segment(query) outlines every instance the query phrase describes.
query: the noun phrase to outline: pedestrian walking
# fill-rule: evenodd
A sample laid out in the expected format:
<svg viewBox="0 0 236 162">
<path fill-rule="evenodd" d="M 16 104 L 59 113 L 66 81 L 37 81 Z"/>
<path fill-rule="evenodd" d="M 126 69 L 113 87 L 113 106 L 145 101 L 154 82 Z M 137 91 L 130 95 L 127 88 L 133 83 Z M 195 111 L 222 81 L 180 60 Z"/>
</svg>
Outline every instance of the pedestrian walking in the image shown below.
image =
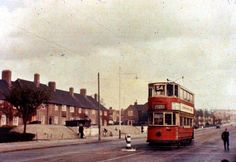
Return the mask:
<svg viewBox="0 0 236 162">
<path fill-rule="evenodd" d="M 144 128 L 142 124 L 141 127 L 141 133 L 144 133 Z"/>
<path fill-rule="evenodd" d="M 229 151 L 229 133 L 227 129 L 227 127 L 223 133 L 222 131 L 221 137 L 223 141 L 224 145 L 224 149 L 225 151 Z"/>
<path fill-rule="evenodd" d="M 82 124 L 80 124 L 79 127 L 79 132 L 80 138 L 83 138 L 84 134 L 84 128 Z"/>
<path fill-rule="evenodd" d="M 104 128 L 103 133 L 104 136 L 107 136 L 107 132 L 108 132 L 106 128 Z"/>
</svg>

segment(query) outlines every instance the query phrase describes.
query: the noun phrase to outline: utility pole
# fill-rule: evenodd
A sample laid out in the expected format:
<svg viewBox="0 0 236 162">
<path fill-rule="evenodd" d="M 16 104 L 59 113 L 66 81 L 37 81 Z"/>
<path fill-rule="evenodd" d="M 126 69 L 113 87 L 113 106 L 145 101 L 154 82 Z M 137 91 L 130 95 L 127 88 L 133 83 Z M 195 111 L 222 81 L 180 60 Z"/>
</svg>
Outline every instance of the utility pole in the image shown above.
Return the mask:
<svg viewBox="0 0 236 162">
<path fill-rule="evenodd" d="M 119 65 L 119 139 L 121 139 L 121 127 L 122 119 L 120 118 L 122 118 L 121 103 L 121 74 L 125 75 L 129 75 L 134 74 L 136 75 L 135 79 L 137 79 L 138 78 L 136 73 L 121 73 L 121 68 Z"/>
<path fill-rule="evenodd" d="M 121 139 L 121 108 L 120 104 L 121 92 L 121 86 L 120 88 L 121 82 L 120 84 L 121 80 L 120 75 L 121 71 L 121 67 L 119 65 L 119 139 Z"/>
<path fill-rule="evenodd" d="M 100 117 L 100 75 L 98 72 L 98 141 L 101 141 L 101 127 L 100 122 L 101 124 Z"/>
</svg>

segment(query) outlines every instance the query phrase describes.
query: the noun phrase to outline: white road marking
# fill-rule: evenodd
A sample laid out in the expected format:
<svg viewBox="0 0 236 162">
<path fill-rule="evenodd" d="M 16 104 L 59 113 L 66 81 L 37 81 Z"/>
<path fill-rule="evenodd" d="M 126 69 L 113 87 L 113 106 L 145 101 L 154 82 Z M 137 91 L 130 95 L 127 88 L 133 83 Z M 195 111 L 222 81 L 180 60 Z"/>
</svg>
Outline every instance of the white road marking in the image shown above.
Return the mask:
<svg viewBox="0 0 236 162">
<path fill-rule="evenodd" d="M 116 160 L 128 157 L 140 154 L 144 153 L 146 151 L 143 151 L 135 153 L 122 156 L 117 157 L 104 160 L 98 161 L 99 162 L 104 162 Z"/>
</svg>

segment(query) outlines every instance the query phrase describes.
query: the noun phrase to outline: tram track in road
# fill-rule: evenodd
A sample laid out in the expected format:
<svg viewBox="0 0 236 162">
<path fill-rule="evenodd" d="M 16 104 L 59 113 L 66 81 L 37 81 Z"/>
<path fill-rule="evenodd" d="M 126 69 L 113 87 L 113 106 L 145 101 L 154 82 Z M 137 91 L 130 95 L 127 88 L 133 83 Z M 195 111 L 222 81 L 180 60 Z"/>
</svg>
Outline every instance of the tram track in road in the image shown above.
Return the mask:
<svg viewBox="0 0 236 162">
<path fill-rule="evenodd" d="M 235 150 L 226 153 L 223 151 L 223 147 L 221 139 L 221 133 L 224 129 L 213 129 L 198 133 L 194 143 L 192 145 L 180 147 L 181 148 L 173 147 L 168 147 L 164 146 L 160 147 L 151 147 L 147 145 L 145 146 L 140 145 L 137 149 L 142 149 L 148 151 L 144 154 L 151 156 L 160 155 L 158 156 L 158 160 L 163 161 L 174 161 L 172 160 L 181 161 L 186 161 L 192 159 L 189 157 L 192 157 L 198 160 L 199 161 L 212 161 L 212 159 L 222 160 L 223 156 L 227 158 L 228 155 L 232 160 L 232 156 L 236 158 L 236 154 Z M 236 131 L 235 127 L 231 127 L 231 139 L 235 138 Z"/>
</svg>

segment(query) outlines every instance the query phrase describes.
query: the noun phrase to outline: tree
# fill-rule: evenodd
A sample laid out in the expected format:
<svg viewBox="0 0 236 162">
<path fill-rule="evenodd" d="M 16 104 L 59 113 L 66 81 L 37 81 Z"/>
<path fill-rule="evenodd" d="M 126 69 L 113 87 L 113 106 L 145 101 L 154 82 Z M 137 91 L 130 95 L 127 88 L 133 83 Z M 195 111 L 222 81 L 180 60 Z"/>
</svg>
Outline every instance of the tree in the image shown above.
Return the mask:
<svg viewBox="0 0 236 162">
<path fill-rule="evenodd" d="M 26 133 L 26 127 L 27 123 L 32 117 L 36 112 L 37 108 L 43 103 L 44 103 L 48 102 L 51 96 L 51 92 L 48 89 L 40 87 L 31 86 L 22 86 L 19 84 L 15 84 L 10 90 L 10 94 L 5 96 L 7 101 L 13 105 L 16 109 L 18 113 L 18 115 L 22 118 L 24 127 L 23 133 Z"/>
</svg>

